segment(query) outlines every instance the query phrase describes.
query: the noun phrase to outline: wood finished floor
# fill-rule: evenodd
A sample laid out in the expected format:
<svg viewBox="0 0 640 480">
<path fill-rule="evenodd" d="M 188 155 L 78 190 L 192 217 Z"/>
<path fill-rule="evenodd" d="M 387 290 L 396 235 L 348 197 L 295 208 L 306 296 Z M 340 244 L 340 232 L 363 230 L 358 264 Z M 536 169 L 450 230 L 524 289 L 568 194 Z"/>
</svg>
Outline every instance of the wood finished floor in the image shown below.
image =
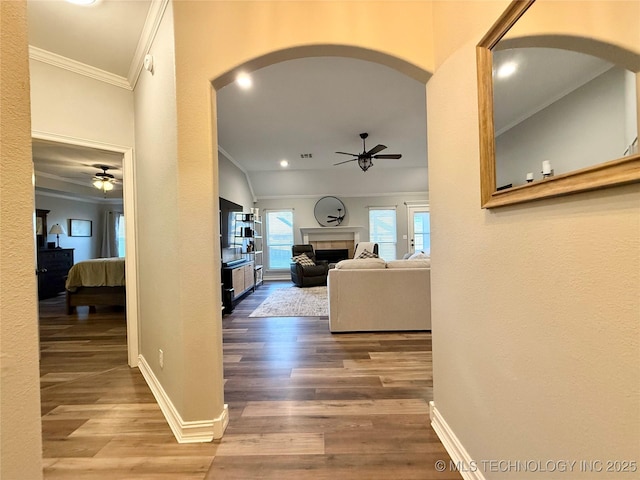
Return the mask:
<svg viewBox="0 0 640 480">
<path fill-rule="evenodd" d="M 120 310 L 100 307 L 95 315 L 80 307 L 78 314 L 66 316 L 63 297 L 40 302 L 41 360 L 41 383 L 44 475 L 45 479 L 279 479 L 403 480 L 460 479 L 459 473 L 435 471 L 436 460 L 450 460 L 429 424 L 428 402 L 432 397 L 431 334 L 423 333 L 329 334 L 327 317 L 251 318 L 247 317 L 274 289 L 291 286 L 290 282 L 268 282 L 242 301 L 231 314 L 223 316 L 225 381 L 225 402 L 229 404 L 230 422 L 223 440 L 204 444 L 177 444 L 150 391 L 138 370 L 127 367 L 125 314 Z"/>
</svg>

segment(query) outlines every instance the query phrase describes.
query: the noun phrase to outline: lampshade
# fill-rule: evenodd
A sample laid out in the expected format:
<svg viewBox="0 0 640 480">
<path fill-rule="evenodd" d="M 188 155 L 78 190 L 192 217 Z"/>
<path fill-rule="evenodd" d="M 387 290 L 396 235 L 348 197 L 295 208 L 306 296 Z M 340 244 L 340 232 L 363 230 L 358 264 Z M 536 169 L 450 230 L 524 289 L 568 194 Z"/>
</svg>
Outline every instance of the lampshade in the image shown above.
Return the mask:
<svg viewBox="0 0 640 480">
<path fill-rule="evenodd" d="M 55 235 L 64 234 L 62 235 L 66 234 L 66 233 L 63 227 L 59 224 L 54 224 L 51 228 L 49 232 L 49 234 L 57 234 Z"/>
</svg>

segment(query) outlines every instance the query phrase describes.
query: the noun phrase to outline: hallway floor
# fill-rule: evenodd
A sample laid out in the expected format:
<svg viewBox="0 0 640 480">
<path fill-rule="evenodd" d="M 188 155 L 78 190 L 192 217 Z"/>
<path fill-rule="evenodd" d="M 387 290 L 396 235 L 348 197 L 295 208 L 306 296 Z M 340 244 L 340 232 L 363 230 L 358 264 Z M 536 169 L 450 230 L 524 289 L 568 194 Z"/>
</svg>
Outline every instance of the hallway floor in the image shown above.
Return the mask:
<svg viewBox="0 0 640 480">
<path fill-rule="evenodd" d="M 450 459 L 429 424 L 428 402 L 432 397 L 431 333 L 329 334 L 327 317 L 248 318 L 249 314 L 276 288 L 290 287 L 290 282 L 267 282 L 223 318 L 225 382 L 225 403 L 229 404 L 230 422 L 222 440 L 205 444 L 177 444 L 157 404 L 138 370 L 127 367 L 125 311 L 102 307 L 93 315 L 81 307 L 76 315 L 65 315 L 64 297 L 41 301 L 41 381 L 44 472 L 47 479 L 299 479 L 460 479 L 458 472 L 436 472 L 434 462 Z"/>
</svg>

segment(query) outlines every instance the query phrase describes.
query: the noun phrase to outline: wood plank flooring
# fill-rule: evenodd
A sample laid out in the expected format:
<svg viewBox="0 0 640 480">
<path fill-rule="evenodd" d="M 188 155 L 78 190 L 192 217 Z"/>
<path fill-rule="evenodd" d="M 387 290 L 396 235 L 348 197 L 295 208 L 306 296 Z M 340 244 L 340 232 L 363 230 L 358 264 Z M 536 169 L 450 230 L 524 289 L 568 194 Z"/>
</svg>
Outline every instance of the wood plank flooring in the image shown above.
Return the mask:
<svg viewBox="0 0 640 480">
<path fill-rule="evenodd" d="M 222 440 L 205 444 L 177 444 L 139 370 L 127 367 L 125 312 L 105 307 L 90 315 L 82 306 L 77 314 L 66 316 L 63 298 L 41 301 L 41 379 L 44 475 L 48 479 L 333 479 L 393 479 L 397 480 L 460 479 L 458 472 L 436 472 L 434 462 L 450 459 L 429 424 L 428 402 L 432 397 L 430 333 L 329 334 L 327 317 L 251 318 L 247 317 L 275 288 L 290 287 L 290 282 L 267 282 L 223 318 L 225 379 L 225 402 L 229 404 L 230 424 Z"/>
</svg>

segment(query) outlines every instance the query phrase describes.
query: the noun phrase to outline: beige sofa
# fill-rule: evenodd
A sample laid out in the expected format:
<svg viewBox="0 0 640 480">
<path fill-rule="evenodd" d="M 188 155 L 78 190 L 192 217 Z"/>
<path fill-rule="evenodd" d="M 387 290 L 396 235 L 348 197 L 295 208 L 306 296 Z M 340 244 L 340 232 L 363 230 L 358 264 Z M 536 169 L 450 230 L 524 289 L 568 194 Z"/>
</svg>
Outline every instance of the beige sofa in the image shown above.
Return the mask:
<svg viewBox="0 0 640 480">
<path fill-rule="evenodd" d="M 359 259 L 340 262 L 335 269 L 330 270 L 328 276 L 329 322 L 331 332 L 397 331 L 431 330 L 430 281 L 430 262 L 423 260 L 400 260 L 385 262 L 381 259 Z"/>
</svg>

